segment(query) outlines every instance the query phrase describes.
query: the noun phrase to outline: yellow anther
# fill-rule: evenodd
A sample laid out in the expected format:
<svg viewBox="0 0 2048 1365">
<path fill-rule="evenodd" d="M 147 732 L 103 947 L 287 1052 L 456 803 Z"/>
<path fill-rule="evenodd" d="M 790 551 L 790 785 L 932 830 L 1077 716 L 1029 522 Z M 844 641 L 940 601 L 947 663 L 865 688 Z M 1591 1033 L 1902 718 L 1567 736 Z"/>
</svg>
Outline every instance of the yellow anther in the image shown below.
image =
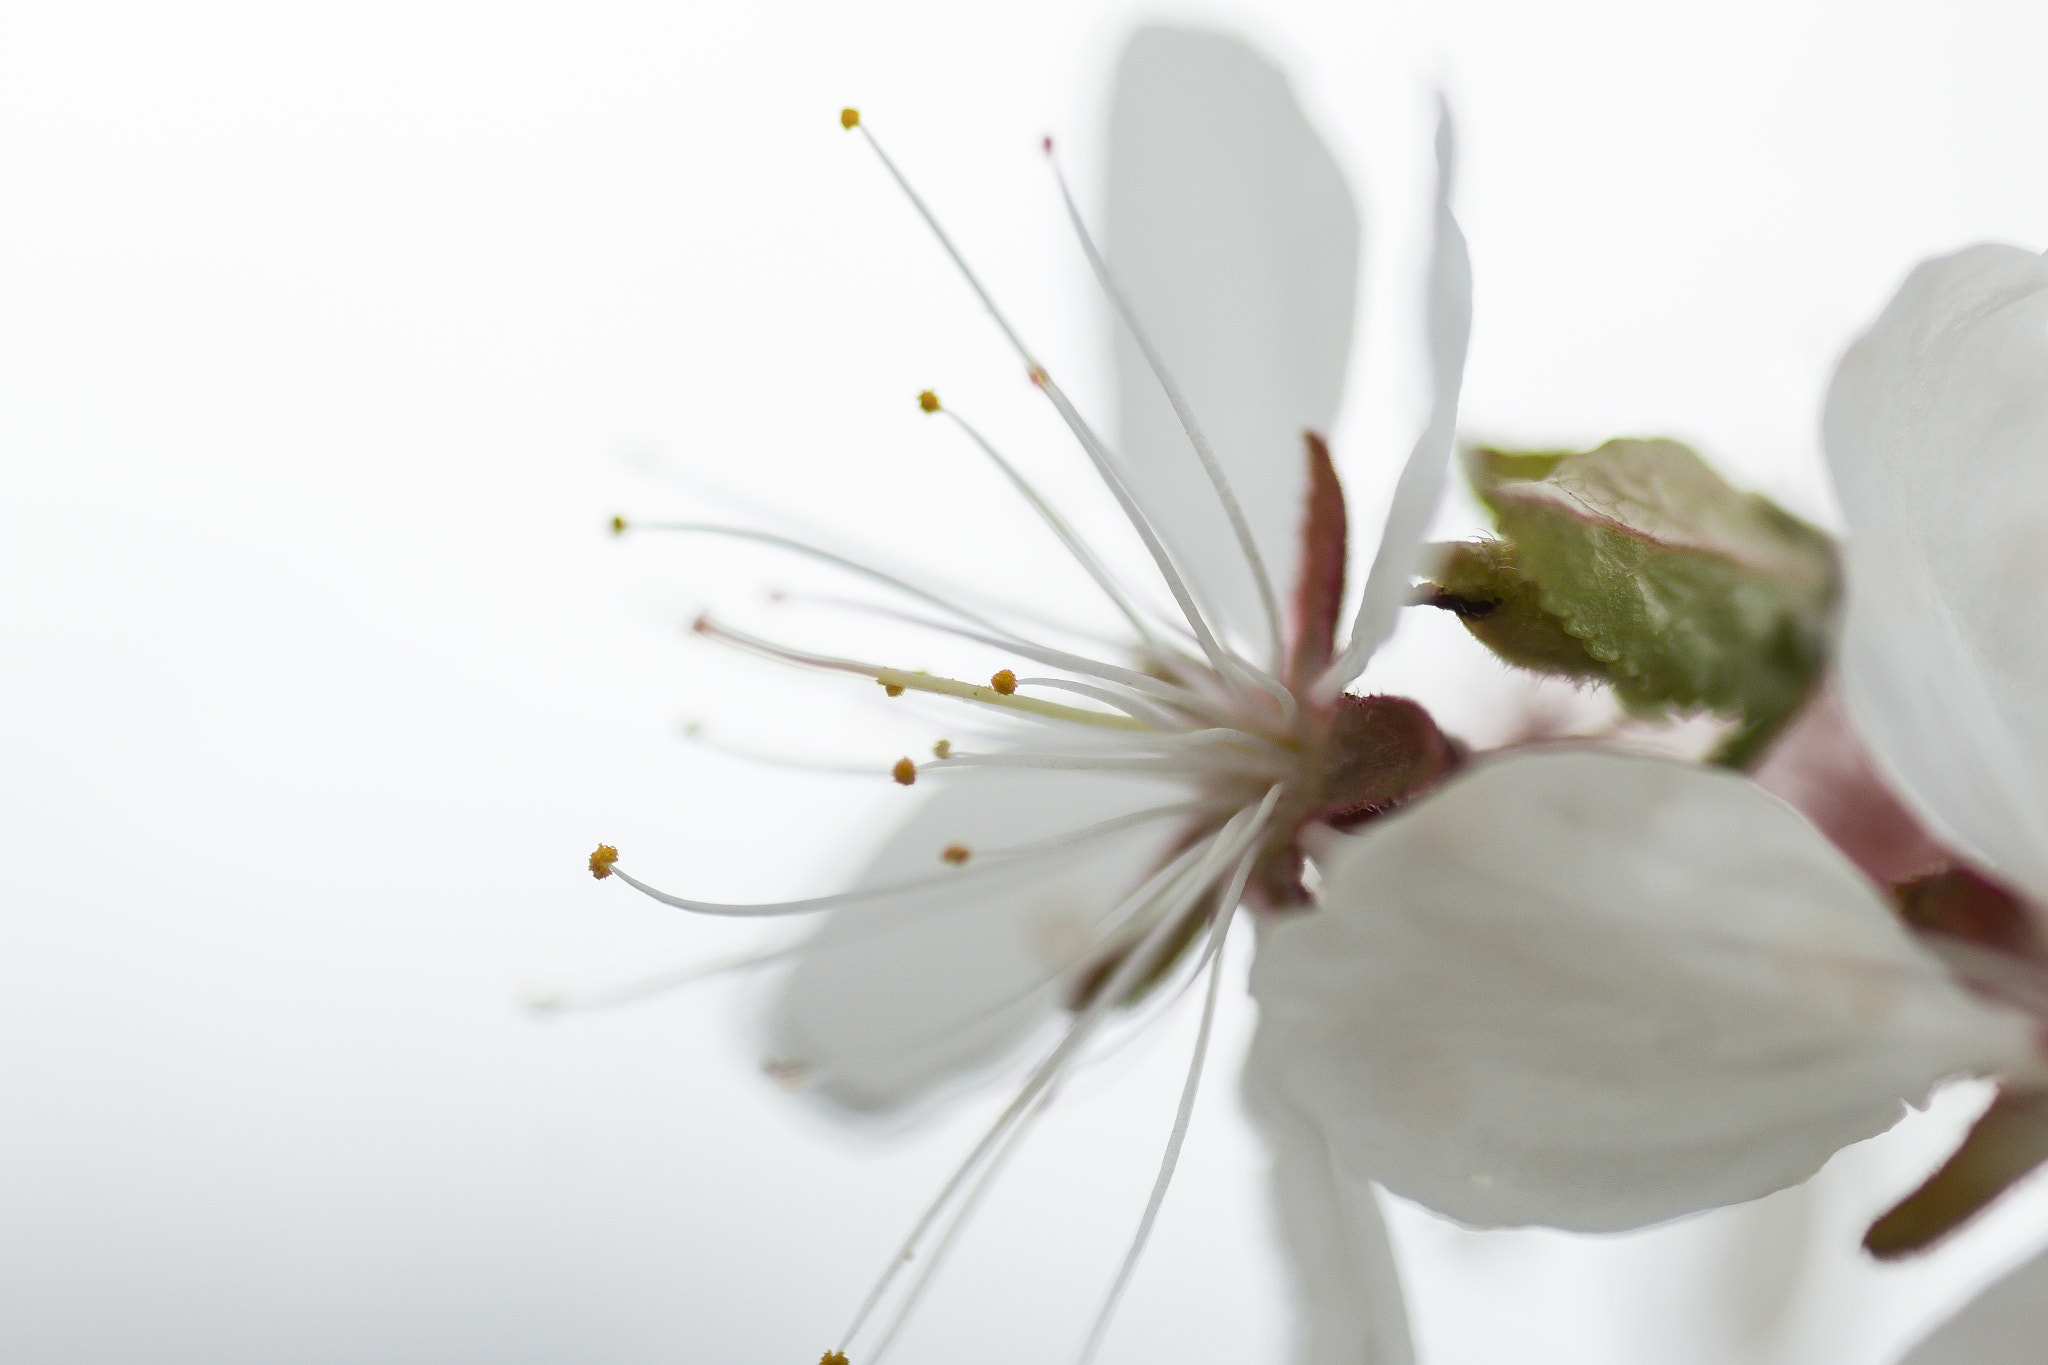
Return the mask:
<svg viewBox="0 0 2048 1365">
<path fill-rule="evenodd" d="M 610 522 L 611 531 L 615 536 L 622 535 L 626 531 L 628 523 L 622 515 L 614 515 Z"/>
<path fill-rule="evenodd" d="M 1014 672 L 1007 669 L 996 672 L 991 678 L 990 685 L 997 693 L 1007 696 L 1015 693 L 1018 681 Z"/>
<path fill-rule="evenodd" d="M 893 698 L 902 695 L 905 689 L 902 685 L 879 680 L 879 684 L 884 688 L 886 695 Z"/>
<path fill-rule="evenodd" d="M 595 879 L 603 879 L 611 875 L 613 864 L 618 860 L 619 852 L 614 846 L 600 844 L 590 856 L 588 862 L 589 869 Z"/>
<path fill-rule="evenodd" d="M 958 844 L 952 844 L 943 849 L 940 855 L 942 861 L 954 866 L 961 866 L 967 864 L 972 854 L 968 847 Z"/>
<path fill-rule="evenodd" d="M 1152 729 L 1147 723 L 1127 715 L 1076 707 L 1038 697 L 1001 692 L 994 684 L 978 685 L 918 672 L 880 667 L 868 675 L 883 683 L 899 685 L 911 690 L 959 697 L 977 702 L 1104 728 L 1145 731 Z"/>
<path fill-rule="evenodd" d="M 857 109 L 849 107 L 841 110 L 840 121 L 843 129 L 850 130 L 857 126 L 861 120 Z M 837 1363 L 830 1361 L 829 1356 L 826 1365 L 845 1365 L 843 1356 Z"/>
<path fill-rule="evenodd" d="M 891 771 L 891 775 L 897 783 L 907 786 L 914 784 L 917 772 L 916 766 L 908 757 L 904 757 L 895 764 Z"/>
<path fill-rule="evenodd" d="M 848 1357 L 843 1353 L 836 1350 L 832 1350 L 825 1353 L 821 1359 L 820 1365 L 850 1365 Z M 854 111 L 850 110 L 846 112 L 850 114 Z"/>
<path fill-rule="evenodd" d="M 940 403 L 935 391 L 927 389 L 919 394 L 918 401 L 921 410 L 926 413 L 934 413 L 940 410 Z"/>
<path fill-rule="evenodd" d="M 937 759 L 948 759 L 951 755 L 952 747 L 949 739 L 941 738 L 934 743 L 932 752 Z"/>
</svg>

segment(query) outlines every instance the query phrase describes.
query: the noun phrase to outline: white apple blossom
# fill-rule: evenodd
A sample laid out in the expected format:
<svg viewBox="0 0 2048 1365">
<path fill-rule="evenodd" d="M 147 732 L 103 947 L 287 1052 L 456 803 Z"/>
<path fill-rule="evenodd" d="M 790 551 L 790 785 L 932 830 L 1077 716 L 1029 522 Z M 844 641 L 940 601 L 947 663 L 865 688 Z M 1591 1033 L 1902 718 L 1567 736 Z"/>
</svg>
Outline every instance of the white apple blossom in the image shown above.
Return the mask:
<svg viewBox="0 0 2048 1365">
<path fill-rule="evenodd" d="M 1394 625 L 1424 553 L 1422 535 L 1445 481 L 1470 318 L 1470 266 L 1449 203 L 1452 170 L 1449 120 L 1440 122 L 1427 329 L 1432 412 L 1401 478 L 1347 632 L 1339 635 L 1347 552 L 1344 498 L 1320 436 L 1336 417 L 1351 343 L 1360 229 L 1348 187 L 1277 68 L 1233 38 L 1157 27 L 1135 37 L 1121 64 L 1113 125 L 1107 261 L 1072 217 L 1120 320 L 1121 433 L 1113 453 L 1017 335 L 929 210 L 852 109 L 842 121 L 872 143 L 1073 434 L 1148 551 L 1181 620 L 1164 628 L 991 442 L 927 393 L 925 411 L 948 416 L 1007 475 L 1132 626 L 1118 656 L 1099 660 L 1027 636 L 1025 628 L 879 571 L 837 562 L 910 595 L 932 626 L 999 648 L 1050 671 L 1025 678 L 1006 668 L 983 686 L 789 647 L 701 618 L 700 634 L 796 664 L 864 676 L 890 689 L 952 695 L 1018 724 L 976 751 L 942 741 L 929 761 L 898 763 L 898 782 L 939 781 L 846 893 L 783 905 L 722 906 L 654 890 L 601 848 L 591 866 L 683 909 L 736 916 L 829 911 L 795 956 L 773 1011 L 773 1069 L 844 1108 L 893 1109 L 998 1059 L 1063 1010 L 1072 1012 L 1060 1040 L 940 1192 L 828 1359 L 854 1345 L 915 1255 L 921 1272 L 864 1347 L 862 1365 L 883 1354 L 978 1194 L 1106 1018 L 1188 957 L 1208 969 L 1199 1038 L 1159 1178 L 1082 1358 L 1093 1356 L 1161 1204 L 1187 1124 L 1218 994 L 1223 944 L 1241 901 L 1272 908 L 1305 904 L 1303 832 L 1370 819 L 1436 785 L 1461 756 L 1414 702 L 1345 694 Z M 1382 1236 L 1359 1246 L 1357 1264 L 1382 1291 L 1369 1318 L 1396 1360 L 1409 1351 L 1390 1255 Z M 1309 1274 L 1327 1274 L 1321 1246 L 1302 1246 Z"/>
<path fill-rule="evenodd" d="M 1828 397 L 1824 429 L 1829 462 L 1848 524 L 1849 602 L 1840 658 L 1845 702 L 1876 762 L 1917 815 L 1942 841 L 2040 906 L 2048 904 L 2048 617 L 2041 607 L 2041 584 L 2048 571 L 2048 259 L 2013 246 L 1979 245 L 1921 263 L 1841 364 Z M 2037 1257 L 1979 1298 L 1909 1354 L 1907 1365 L 1995 1365 L 2040 1358 L 2048 1317 L 2040 1291 L 2045 1262 Z M 1988 986 L 2043 996 L 2039 963 L 1971 952 L 1965 968 L 1989 972 Z"/>
<path fill-rule="evenodd" d="M 1276 69 L 1238 42 L 1212 35 L 1153 28 L 1125 54 L 1114 121 L 1108 262 L 1082 239 L 1122 317 L 1120 450 L 1112 452 L 1013 330 L 905 180 L 904 187 L 1070 429 L 1151 556 L 1181 621 L 1164 628 L 984 436 L 961 420 L 1133 627 L 1120 657 L 1092 659 L 920 585 L 838 561 L 907 594 L 943 628 L 1051 671 L 975 684 L 795 648 L 702 620 L 701 633 L 790 662 L 965 700 L 1017 723 L 998 743 L 897 764 L 896 780 L 944 779 L 844 894 L 775 906 L 717 905 L 654 890 L 602 849 L 591 865 L 678 907 L 715 914 L 829 913 L 796 956 L 773 1013 L 776 1069 L 851 1109 L 897 1108 L 1001 1057 L 1065 1008 L 1065 1031 L 913 1229 L 829 1360 L 865 1329 L 915 1254 L 923 1263 L 861 1364 L 883 1353 L 981 1191 L 1109 1014 L 1189 958 L 1207 973 L 1199 1039 L 1156 1186 L 1082 1357 L 1092 1357 L 1159 1209 L 1187 1125 L 1218 995 L 1223 944 L 1242 900 L 1264 910 L 1253 990 L 1263 1012 L 1246 1088 L 1273 1146 L 1276 1206 L 1303 1293 L 1305 1361 L 1406 1363 L 1413 1355 L 1373 1181 L 1474 1223 L 1623 1228 L 1761 1194 L 1804 1177 L 1839 1146 L 1878 1131 L 1944 1076 L 2026 1066 L 2032 1025 L 1978 1002 L 1910 939 L 1871 886 L 1790 809 L 1735 776 L 1591 751 L 1535 753 L 1482 762 L 1425 800 L 1461 758 L 1413 703 L 1346 695 L 1405 603 L 1446 472 L 1470 318 L 1470 272 L 1450 204 L 1450 134 L 1441 128 L 1429 302 L 1432 415 L 1402 475 L 1346 636 L 1336 638 L 1346 548 L 1342 496 L 1316 432 L 1335 418 L 1349 346 L 1359 229 L 1347 189 Z"/>
</svg>

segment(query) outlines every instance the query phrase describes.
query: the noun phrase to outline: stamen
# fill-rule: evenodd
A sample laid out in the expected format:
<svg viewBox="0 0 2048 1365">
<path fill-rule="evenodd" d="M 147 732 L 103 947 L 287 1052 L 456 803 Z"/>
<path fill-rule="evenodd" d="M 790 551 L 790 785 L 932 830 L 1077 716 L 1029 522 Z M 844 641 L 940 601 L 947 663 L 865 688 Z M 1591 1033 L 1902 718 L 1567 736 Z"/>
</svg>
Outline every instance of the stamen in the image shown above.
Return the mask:
<svg viewBox="0 0 2048 1365">
<path fill-rule="evenodd" d="M 900 785 L 909 786 L 915 783 L 917 775 L 917 767 L 907 756 L 898 760 L 891 770 L 892 777 Z"/>
<path fill-rule="evenodd" d="M 692 722 L 684 727 L 685 737 L 693 744 L 717 754 L 750 762 L 809 774 L 858 777 L 871 780 L 878 775 L 873 763 L 833 763 L 775 753 L 711 738 L 704 733 L 700 724 Z"/>
<path fill-rule="evenodd" d="M 628 523 L 622 515 L 615 515 L 611 518 L 610 525 L 612 533 L 616 536 L 623 535 L 628 528 Z"/>
<path fill-rule="evenodd" d="M 864 123 L 858 127 L 869 145 L 1027 367 L 1031 380 L 1045 393 L 1089 457 L 1152 556 L 1176 602 L 1218 673 L 1229 679 L 1225 650 L 1210 630 L 1165 549 L 1121 479 L 1100 440 L 1024 344 L 934 214 Z"/>
<path fill-rule="evenodd" d="M 839 1345 L 842 1351 L 859 1330 L 938 1217 L 995 1146 L 1048 1086 L 1054 1085 L 1111 1006 L 1129 991 L 1184 912 L 1196 902 L 1224 864 L 1255 846 L 1281 789 L 1275 786 L 1258 809 L 1241 809 L 1201 845 L 1201 860 L 1167 900 L 1142 940 L 1120 961 L 1107 982 L 1071 1024 L 1059 1043 L 1034 1069 L 1012 1101 L 951 1176 L 917 1223 L 854 1317 Z"/>
<path fill-rule="evenodd" d="M 1161 904 L 1183 905 L 1190 868 L 1207 852 L 1210 836 L 1203 837 L 1175 855 L 1095 922 L 1084 941 L 1002 996 L 979 1002 L 972 1011 L 910 1032 L 875 1038 L 861 1047 L 844 1049 L 835 1054 L 840 1064 L 889 1055 L 927 1035 L 930 1028 L 961 1030 L 971 1028 L 1034 996 L 1061 977 L 1100 955 L 1104 945 L 1123 941 L 1134 925 L 1139 939 L 1151 923 L 1146 913 Z M 915 923 L 915 916 L 860 930 L 873 937 L 885 937 Z M 974 876 L 969 870 L 950 875 L 955 882 Z"/>
<path fill-rule="evenodd" d="M 990 752 L 955 752 L 946 759 L 927 764 L 926 768 L 987 767 L 1045 770 L 1078 770 L 1151 772 L 1188 777 L 1210 774 L 1273 781 L 1290 776 L 1298 764 L 1276 747 L 1242 731 L 1221 729 L 1158 737 L 1163 751 L 1117 751 L 1070 753 L 1017 750 Z"/>
<path fill-rule="evenodd" d="M 1230 664 L 1244 664 L 1212 632 L 1168 552 L 1112 462 L 1108 449 L 1042 367 L 1033 367 L 1032 380 L 1046 394 L 1095 467 L 1143 543 L 1212 668 L 1230 685 L 1235 676 Z"/>
<path fill-rule="evenodd" d="M 857 109 L 849 107 L 841 110 L 840 120 L 842 128 L 850 131 L 860 123 L 860 117 Z M 833 1362 L 828 1359 L 820 1365 L 845 1365 L 845 1361 Z"/>
<path fill-rule="evenodd" d="M 1007 1163 L 1037 1120 L 1051 1105 L 1058 1092 L 1058 1085 L 1049 1085 L 1027 1111 L 1013 1125 L 951 1217 L 913 1283 L 894 1312 L 868 1359 L 868 1365 L 880 1365 L 938 1272 L 949 1258 L 950 1252 Z"/>
<path fill-rule="evenodd" d="M 1141 640 L 1156 651 L 1158 647 L 1150 630 L 1123 587 L 1066 521 L 1021 473 L 973 426 L 948 408 L 945 413 L 1002 472 L 1138 633 Z"/>
<path fill-rule="evenodd" d="M 1088 230 L 1053 150 L 1050 137 L 1043 146 L 1072 226 L 1097 279 L 1161 387 L 1191 443 L 1222 506 L 1255 584 L 1267 626 L 1273 668 L 1279 668 L 1284 661 L 1278 600 L 1267 569 L 1240 504 L 1219 461 L 1196 420 L 1186 400 L 1148 336 Z"/>
<path fill-rule="evenodd" d="M 1078 1365 L 1091 1365 L 1100 1347 L 1146 1245 L 1175 1172 L 1188 1129 L 1213 1028 L 1223 962 L 1222 949 L 1245 886 L 1260 850 L 1255 846 L 1242 855 L 1226 891 L 1218 901 L 1206 951 L 1210 959 L 1207 985 L 1197 1036 L 1169 1140 L 1139 1227 L 1080 1355 Z M 1283 789 L 1277 785 L 1268 792 L 1260 810 L 1268 815 Z"/>
<path fill-rule="evenodd" d="M 590 856 L 588 862 L 589 869 L 594 878 L 601 880 L 611 875 L 613 866 L 619 858 L 617 847 L 601 843 Z"/>
<path fill-rule="evenodd" d="M 823 593 L 797 592 L 782 587 L 769 595 L 768 600 L 779 605 L 800 604 L 884 617 L 943 632 L 958 633 L 962 627 L 864 599 Z M 1108 635 L 1064 621 L 1057 621 L 1013 604 L 1003 604 L 1004 612 L 1034 625 L 1086 640 L 1107 650 L 1124 651 L 1129 649 L 1129 637 Z M 1005 636 L 1005 648 L 1013 640 L 1025 640 L 1022 636 L 1011 633 Z"/>
<path fill-rule="evenodd" d="M 1191 867 L 1209 848 L 1209 835 L 1178 853 L 1098 920 L 1085 942 L 1057 959 L 1044 970 L 996 998 L 979 1002 L 973 1010 L 909 1032 L 874 1038 L 859 1048 L 842 1049 L 835 1056 L 840 1065 L 892 1055 L 906 1045 L 928 1036 L 931 1028 L 962 1030 L 972 1028 L 1022 1003 L 1098 954 L 1104 944 L 1121 941 L 1133 924 L 1149 927 L 1146 911 L 1165 903 L 1184 906 L 1185 881 Z M 914 924 L 916 916 L 880 925 L 859 927 L 862 934 L 884 938 Z M 784 1059 L 777 1078 L 801 1080 L 802 1064 Z M 973 875 L 970 871 L 951 875 L 957 881 Z"/>
<path fill-rule="evenodd" d="M 841 555 L 775 533 L 719 523 L 664 522 L 660 523 L 634 523 L 631 529 L 720 536 L 752 541 L 788 551 L 826 563 L 924 601 L 960 619 L 989 630 L 1007 633 L 1002 625 L 986 616 L 892 574 Z"/>
<path fill-rule="evenodd" d="M 985 612 L 973 610 L 919 583 L 855 559 L 783 535 L 725 523 L 628 523 L 628 529 L 719 535 L 759 542 L 823 562 L 936 605 L 952 615 L 988 629 L 1010 634 L 1010 628 L 991 619 Z M 1065 623 L 1052 620 L 1026 606 L 983 597 L 982 606 L 1035 624 L 1085 635 Z"/>
<path fill-rule="evenodd" d="M 919 393 L 918 400 L 921 410 L 928 414 L 939 412 L 942 408 L 935 392 L 931 390 L 926 390 Z"/>
<path fill-rule="evenodd" d="M 996 872 L 1041 858 L 1055 857 L 1070 849 L 1151 822 L 1213 809 L 1220 803 L 1213 798 L 1167 804 L 1141 810 L 1045 838 L 980 853 L 974 868 L 817 897 L 774 903 L 721 903 L 675 896 L 643 882 L 614 864 L 610 871 L 628 885 L 659 902 L 689 912 L 722 917 L 757 917 L 809 913 L 886 899 L 939 886 L 956 888 L 962 880 Z"/>
<path fill-rule="evenodd" d="M 941 860 L 953 866 L 963 866 L 967 864 L 972 856 L 971 851 L 967 846 L 959 844 L 952 844 L 945 847 L 940 854 Z"/>
<path fill-rule="evenodd" d="M 1015 693 L 1017 686 L 1017 678 L 1015 673 L 1008 669 L 1003 669 L 992 675 L 990 685 L 999 694 L 1009 696 Z"/>
<path fill-rule="evenodd" d="M 1182 723 L 1162 709 L 1126 692 L 1068 679 L 1049 677 L 1028 677 L 1017 680 L 1020 687 L 1042 687 L 1073 692 L 1102 702 L 1162 730 L 1175 730 Z"/>
<path fill-rule="evenodd" d="M 1025 655 L 1032 661 L 1081 673 L 1179 707 L 1193 714 L 1203 715 L 1211 694 L 1161 677 L 1038 644 L 1009 633 L 990 634 L 874 604 L 841 603 L 850 608 Z M 1172 663 L 1180 657 L 1169 654 L 1159 662 Z"/>
<path fill-rule="evenodd" d="M 933 675 L 902 670 L 837 657 L 803 652 L 715 623 L 707 616 L 700 616 L 692 627 L 695 632 L 781 661 L 827 670 L 866 676 L 888 686 L 961 698 L 998 708 L 1019 711 L 1047 719 L 1065 721 L 1112 730 L 1147 730 L 1147 725 L 1129 716 L 1069 706 L 1036 698 L 1002 693 L 992 686 L 979 686 Z"/>
<path fill-rule="evenodd" d="M 825 1352 L 821 1359 L 819 1365 L 850 1365 L 849 1358 L 843 1353 L 835 1350 Z"/>
</svg>

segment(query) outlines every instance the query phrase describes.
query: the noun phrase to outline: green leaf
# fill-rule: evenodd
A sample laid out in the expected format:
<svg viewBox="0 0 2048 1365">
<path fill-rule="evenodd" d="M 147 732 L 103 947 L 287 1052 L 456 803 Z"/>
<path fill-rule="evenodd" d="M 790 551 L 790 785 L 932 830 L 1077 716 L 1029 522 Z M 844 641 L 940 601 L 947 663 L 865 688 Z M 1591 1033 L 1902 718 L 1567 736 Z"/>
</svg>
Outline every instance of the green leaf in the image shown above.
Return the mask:
<svg viewBox="0 0 2048 1365">
<path fill-rule="evenodd" d="M 1511 663 L 1574 677 L 1603 677 L 1627 706 L 1644 713 L 1711 711 L 1741 722 L 1717 758 L 1735 765 L 1751 761 L 1806 699 L 1827 655 L 1840 584 L 1837 560 L 1829 537 L 1760 496 L 1731 488 L 1691 449 L 1669 440 L 1616 440 L 1584 453 L 1471 451 L 1467 471 L 1505 539 L 1505 549 L 1484 541 L 1446 555 L 1444 573 L 1469 587 L 1484 586 L 1496 605 L 1482 614 L 1460 613 L 1473 633 Z M 1446 582 L 1432 585 L 1421 600 L 1433 602 L 1432 592 L 1461 595 Z M 1593 664 L 1589 669 L 1559 637 L 1576 642 Z"/>
</svg>

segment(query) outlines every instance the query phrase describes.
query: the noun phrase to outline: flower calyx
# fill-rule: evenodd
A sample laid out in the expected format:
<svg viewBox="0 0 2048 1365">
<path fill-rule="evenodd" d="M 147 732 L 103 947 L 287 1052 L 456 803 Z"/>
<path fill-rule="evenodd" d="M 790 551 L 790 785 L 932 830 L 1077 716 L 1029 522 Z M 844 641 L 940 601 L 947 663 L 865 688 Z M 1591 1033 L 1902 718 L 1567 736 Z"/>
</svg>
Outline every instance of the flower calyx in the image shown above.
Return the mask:
<svg viewBox="0 0 2048 1365">
<path fill-rule="evenodd" d="M 1873 1257 L 1886 1262 L 1925 1252 L 1982 1212 L 2010 1187 L 2048 1161 L 2048 1090 L 2037 1079 L 2005 1081 L 1990 1105 L 1942 1166 L 1871 1225 L 1862 1244 Z M 1894 885 L 1892 890 L 1901 918 L 1951 961 L 1965 981 L 1992 996 L 2010 995 L 2014 980 L 2033 983 L 2036 998 L 2048 973 L 2048 942 L 2029 904 L 1995 880 L 1959 864 Z"/>
<path fill-rule="evenodd" d="M 1880 1261 L 1897 1261 L 1929 1249 L 1981 1212 L 2008 1188 L 2048 1161 L 2048 1090 L 2004 1086 L 1957 1149 L 1931 1177 L 1873 1223 L 1864 1237 L 1864 1249 Z"/>
<path fill-rule="evenodd" d="M 1587 452 L 1468 450 L 1467 478 L 1493 515 L 1501 537 L 1441 547 L 1435 574 L 1414 600 L 1457 614 L 1470 632 L 1506 662 L 1541 673 L 1611 684 L 1623 705 L 1645 715 L 1712 712 L 1737 722 L 1714 759 L 1729 766 L 1750 767 L 1812 693 L 1830 649 L 1840 593 L 1839 561 L 1829 537 L 1760 496 L 1731 487 L 1690 448 L 1671 440 L 1619 439 Z"/>
</svg>

